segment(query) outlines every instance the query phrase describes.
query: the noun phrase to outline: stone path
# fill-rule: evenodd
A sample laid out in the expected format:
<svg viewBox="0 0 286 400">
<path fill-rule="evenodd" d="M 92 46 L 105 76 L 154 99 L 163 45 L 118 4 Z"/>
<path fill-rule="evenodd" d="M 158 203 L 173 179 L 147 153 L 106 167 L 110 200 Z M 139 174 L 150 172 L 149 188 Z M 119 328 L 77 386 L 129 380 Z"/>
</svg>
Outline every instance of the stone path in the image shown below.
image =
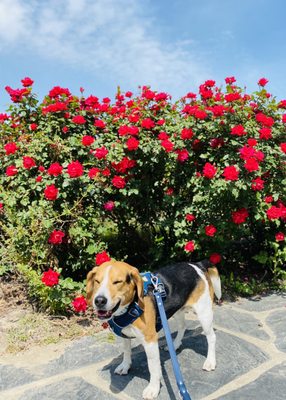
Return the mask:
<svg viewBox="0 0 286 400">
<path fill-rule="evenodd" d="M 188 315 L 188 330 L 178 356 L 186 384 L 193 400 L 270 400 L 284 400 L 286 396 L 286 296 L 272 294 L 258 300 L 249 300 L 243 299 L 234 303 L 226 303 L 221 306 L 215 306 L 215 326 L 217 337 L 217 369 L 213 372 L 206 372 L 201 370 L 206 354 L 206 341 L 197 322 L 192 314 Z M 106 339 L 109 334 L 105 332 L 92 337 L 87 337 L 59 346 L 46 346 L 12 356 L 7 356 L 0 362 L 0 398 L 7 400 L 78 400 L 113 399 L 132 400 L 141 399 L 141 394 L 148 381 L 147 362 L 142 348 L 134 343 L 132 368 L 128 376 L 117 376 L 112 373 L 121 359 L 120 349 L 116 340 L 111 343 Z M 161 391 L 158 400 L 179 399 L 168 353 L 161 349 L 161 359 L 163 370 L 163 379 Z M 164 345 L 163 337 L 159 344 Z"/>
</svg>

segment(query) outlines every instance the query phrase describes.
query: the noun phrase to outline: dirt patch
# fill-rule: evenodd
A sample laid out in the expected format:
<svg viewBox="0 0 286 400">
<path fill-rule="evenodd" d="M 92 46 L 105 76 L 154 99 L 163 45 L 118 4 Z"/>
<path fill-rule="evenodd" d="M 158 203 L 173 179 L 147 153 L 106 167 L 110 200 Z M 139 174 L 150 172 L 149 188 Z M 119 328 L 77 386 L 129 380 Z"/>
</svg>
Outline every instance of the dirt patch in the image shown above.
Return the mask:
<svg viewBox="0 0 286 400">
<path fill-rule="evenodd" d="M 13 276 L 7 277 L 0 277 L 0 355 L 4 355 L 10 353 L 15 353 L 29 349 L 34 346 L 52 344 L 58 343 L 67 339 L 73 339 L 88 335 L 93 335 L 102 329 L 101 324 L 92 316 L 91 312 L 87 312 L 85 316 L 72 316 L 68 317 L 62 316 L 50 316 L 44 313 L 36 311 L 32 303 L 29 301 L 27 289 L 24 282 L 18 277 Z"/>
</svg>

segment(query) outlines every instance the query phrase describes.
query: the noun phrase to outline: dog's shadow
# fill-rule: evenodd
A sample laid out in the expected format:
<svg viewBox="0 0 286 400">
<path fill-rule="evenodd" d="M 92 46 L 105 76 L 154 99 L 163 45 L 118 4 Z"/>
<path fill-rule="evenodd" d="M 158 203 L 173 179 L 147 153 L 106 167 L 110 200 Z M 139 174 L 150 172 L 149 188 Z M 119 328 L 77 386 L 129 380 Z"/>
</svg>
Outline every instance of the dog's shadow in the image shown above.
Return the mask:
<svg viewBox="0 0 286 400">
<path fill-rule="evenodd" d="M 138 345 L 132 349 L 132 365 L 128 375 L 119 376 L 114 373 L 115 368 L 122 362 L 122 355 L 115 358 L 102 369 L 104 375 L 109 371 L 110 377 L 110 390 L 114 393 L 118 393 L 123 392 L 130 382 L 134 381 L 134 385 L 130 385 L 129 389 L 127 393 L 132 397 L 145 388 L 148 384 L 150 376 L 149 374 L 146 355 L 142 346 Z M 196 353 L 206 357 L 207 353 L 207 341 L 205 335 L 201 334 L 201 328 L 193 330 L 187 330 L 186 332 L 180 348 L 176 353 L 179 354 L 186 349 L 190 349 Z M 170 400 L 175 400 L 179 397 L 173 392 L 178 392 L 176 384 L 172 385 L 166 369 L 166 363 L 170 358 L 169 352 L 164 350 L 166 346 L 166 342 L 164 338 L 159 339 L 160 353 L 160 357 L 164 384 L 168 393 Z M 140 382 L 142 380 L 146 381 L 143 386 Z M 174 331 L 173 338 L 177 335 Z M 141 392 L 139 398 L 141 398 Z"/>
</svg>

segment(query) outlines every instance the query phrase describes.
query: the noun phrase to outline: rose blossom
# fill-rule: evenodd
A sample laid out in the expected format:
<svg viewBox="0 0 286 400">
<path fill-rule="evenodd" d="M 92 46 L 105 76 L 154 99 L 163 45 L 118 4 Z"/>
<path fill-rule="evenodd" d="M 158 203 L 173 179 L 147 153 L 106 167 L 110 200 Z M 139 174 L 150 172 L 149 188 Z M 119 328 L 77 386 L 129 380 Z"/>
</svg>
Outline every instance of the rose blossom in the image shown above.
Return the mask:
<svg viewBox="0 0 286 400">
<path fill-rule="evenodd" d="M 107 148 L 103 146 L 103 147 L 95 149 L 92 153 L 97 159 L 105 159 L 107 155 L 109 152 Z"/>
<path fill-rule="evenodd" d="M 284 241 L 285 237 L 284 233 L 283 232 L 280 232 L 276 233 L 275 237 L 276 241 Z"/>
<path fill-rule="evenodd" d="M 189 241 L 185 244 L 184 248 L 186 252 L 193 252 L 195 248 L 195 244 L 194 241 Z"/>
<path fill-rule="evenodd" d="M 177 158 L 178 162 L 183 163 L 189 158 L 189 154 L 187 150 L 185 149 L 181 149 L 183 150 L 177 150 Z"/>
<path fill-rule="evenodd" d="M 281 208 L 275 206 L 271 206 L 267 211 L 266 213 L 269 220 L 279 219 L 281 216 Z"/>
<path fill-rule="evenodd" d="M 216 253 L 212 253 L 209 258 L 210 262 L 215 265 L 221 262 L 221 258 L 220 254 Z"/>
<path fill-rule="evenodd" d="M 24 156 L 23 159 L 23 167 L 26 169 L 30 169 L 35 166 L 36 166 L 36 164 L 33 158 L 26 156 Z"/>
<path fill-rule="evenodd" d="M 216 227 L 212 225 L 207 225 L 205 228 L 205 234 L 208 236 L 213 237 L 217 231 Z"/>
<path fill-rule="evenodd" d="M 48 200 L 56 200 L 58 196 L 58 190 L 54 184 L 50 185 L 47 185 L 44 191 L 45 198 Z"/>
<path fill-rule="evenodd" d="M 84 296 L 78 296 L 71 303 L 75 311 L 75 312 L 79 313 L 81 312 L 85 312 L 87 308 L 87 302 Z"/>
<path fill-rule="evenodd" d="M 95 167 L 91 168 L 88 172 L 88 175 L 90 179 L 92 179 L 96 177 L 100 172 L 100 169 Z"/>
<path fill-rule="evenodd" d="M 76 115 L 78 116 L 74 116 L 72 119 L 72 122 L 79 125 L 82 125 L 86 123 L 86 119 L 82 116 L 80 115 Z"/>
<path fill-rule="evenodd" d="M 18 171 L 15 165 L 10 165 L 12 166 L 8 166 L 6 169 L 6 175 L 9 176 L 13 176 L 17 174 L 18 172 Z"/>
<path fill-rule="evenodd" d="M 222 175 L 223 175 L 225 180 L 234 181 L 238 180 L 239 174 L 239 170 L 234 166 L 228 166 L 224 168 L 224 171 Z"/>
<path fill-rule="evenodd" d="M 85 146 L 90 146 L 95 141 L 94 137 L 89 135 L 86 135 L 82 137 L 82 144 Z"/>
<path fill-rule="evenodd" d="M 192 214 L 188 213 L 187 215 L 186 213 L 185 219 L 190 222 L 194 221 L 196 217 Z"/>
<path fill-rule="evenodd" d="M 193 129 L 188 128 L 190 129 L 186 128 L 183 128 L 181 132 L 181 139 L 186 140 L 190 139 L 192 138 L 194 134 L 192 130 Z"/>
<path fill-rule="evenodd" d="M 7 143 L 4 147 L 6 154 L 7 155 L 14 154 L 18 149 L 17 145 L 15 144 L 17 143 L 11 142 L 9 143 Z"/>
<path fill-rule="evenodd" d="M 24 87 L 28 87 L 33 85 L 34 81 L 30 78 L 28 77 L 26 77 L 22 79 L 21 82 Z"/>
<path fill-rule="evenodd" d="M 139 145 L 139 140 L 135 139 L 137 138 L 132 137 L 127 140 L 126 145 L 129 151 L 134 151 L 138 149 Z"/>
<path fill-rule="evenodd" d="M 67 172 L 71 178 L 76 178 L 82 176 L 84 171 L 83 168 L 82 164 L 78 161 L 73 161 L 75 162 L 71 162 L 67 167 Z"/>
<path fill-rule="evenodd" d="M 57 162 L 52 164 L 51 164 L 47 171 L 48 174 L 52 176 L 56 176 L 55 177 L 61 174 L 63 169 L 63 167 Z"/>
<path fill-rule="evenodd" d="M 126 182 L 125 179 L 119 176 L 114 176 L 114 178 L 112 180 L 112 185 L 117 188 L 120 189 L 124 188 L 126 186 Z"/>
<path fill-rule="evenodd" d="M 116 204 L 112 201 L 107 201 L 104 205 L 104 209 L 107 211 L 112 211 L 114 209 L 115 205 Z"/>
<path fill-rule="evenodd" d="M 250 172 L 257 171 L 259 168 L 259 164 L 255 158 L 251 157 L 252 158 L 247 159 L 244 165 L 245 169 L 246 169 Z"/>
<path fill-rule="evenodd" d="M 244 208 L 240 209 L 236 211 L 234 211 L 230 214 L 232 214 L 232 219 L 235 224 L 240 224 L 245 222 L 249 215 L 248 211 Z"/>
<path fill-rule="evenodd" d="M 43 273 L 42 276 L 41 281 L 47 286 L 51 287 L 57 285 L 59 282 L 59 278 L 60 274 L 57 272 L 51 269 L 49 269 L 49 270 Z"/>
<path fill-rule="evenodd" d="M 95 259 L 96 265 L 100 265 L 105 262 L 108 261 L 112 260 L 111 259 L 107 253 L 108 252 L 104 251 L 102 252 L 97 254 Z"/>
<path fill-rule="evenodd" d="M 216 174 L 217 170 L 214 165 L 208 162 L 204 165 L 203 170 L 203 176 L 207 178 L 208 179 L 212 179 Z"/>
<path fill-rule="evenodd" d="M 261 78 L 258 82 L 258 85 L 264 87 L 269 81 L 265 78 Z"/>
<path fill-rule="evenodd" d="M 284 153 L 286 153 L 286 141 L 285 143 L 281 143 L 280 146 L 281 151 Z"/>
<path fill-rule="evenodd" d="M 65 235 L 65 233 L 63 231 L 59 230 L 55 230 L 53 231 L 52 231 L 48 239 L 48 243 L 55 244 L 61 244 L 63 239 Z"/>
<path fill-rule="evenodd" d="M 252 180 L 252 184 L 251 186 L 252 190 L 257 191 L 259 191 L 263 189 L 264 187 L 264 182 L 265 184 L 264 180 L 263 180 L 259 177 L 257 178 Z"/>
</svg>

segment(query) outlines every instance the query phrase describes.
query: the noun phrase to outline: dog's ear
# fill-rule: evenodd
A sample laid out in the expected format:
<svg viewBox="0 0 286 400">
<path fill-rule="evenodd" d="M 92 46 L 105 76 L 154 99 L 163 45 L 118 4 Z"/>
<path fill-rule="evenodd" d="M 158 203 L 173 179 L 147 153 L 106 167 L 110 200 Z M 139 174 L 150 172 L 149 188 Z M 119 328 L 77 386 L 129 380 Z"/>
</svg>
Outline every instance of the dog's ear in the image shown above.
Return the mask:
<svg viewBox="0 0 286 400">
<path fill-rule="evenodd" d="M 144 308 L 144 289 L 143 280 L 137 268 L 133 267 L 131 273 L 131 277 L 134 282 L 136 286 L 139 307 L 143 310 Z"/>
<path fill-rule="evenodd" d="M 86 296 L 87 302 L 90 306 L 91 300 L 91 299 L 94 287 L 94 278 L 96 274 L 97 267 L 95 267 L 87 274 L 86 289 Z"/>
</svg>

